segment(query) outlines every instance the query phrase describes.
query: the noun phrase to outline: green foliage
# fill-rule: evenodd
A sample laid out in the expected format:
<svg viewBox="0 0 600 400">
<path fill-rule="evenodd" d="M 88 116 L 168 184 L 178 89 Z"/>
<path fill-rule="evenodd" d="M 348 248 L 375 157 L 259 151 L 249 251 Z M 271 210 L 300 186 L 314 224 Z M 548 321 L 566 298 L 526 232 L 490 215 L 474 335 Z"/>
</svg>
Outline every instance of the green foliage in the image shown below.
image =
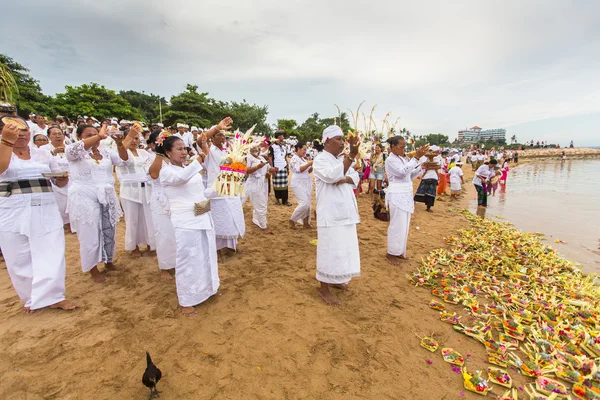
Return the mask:
<svg viewBox="0 0 600 400">
<path fill-rule="evenodd" d="M 266 136 L 270 136 L 272 130 L 267 122 L 268 108 L 266 105 L 261 107 L 255 104 L 249 104 L 245 99 L 241 103 L 233 102 L 225 103 L 223 106 L 223 116 L 230 116 L 234 122 L 234 127 L 239 129 L 242 131 L 246 131 L 256 124 L 255 132 L 258 134 L 263 134 Z M 218 118 L 212 123 L 217 124 L 222 118 Z"/>
<path fill-rule="evenodd" d="M 426 134 L 428 135 L 423 135 L 416 138 L 415 143 L 416 147 L 422 146 L 426 144 L 441 146 L 449 146 L 450 144 L 449 139 L 447 135 L 439 134 Z"/>
<path fill-rule="evenodd" d="M 322 137 L 323 130 L 327 127 L 335 124 L 340 125 L 340 117 L 330 118 L 321 118 L 318 113 L 314 113 L 306 119 L 301 125 L 297 126 L 295 134 L 297 135 L 299 140 L 309 142 L 315 139 Z M 346 113 L 341 113 L 341 127 L 344 132 L 350 131 L 350 122 Z"/>
<path fill-rule="evenodd" d="M 18 86 L 11 70 L 7 65 L 0 62 L 0 101 L 8 103 L 14 105 L 18 97 Z"/>
<path fill-rule="evenodd" d="M 143 119 L 140 111 L 132 106 L 129 102 L 112 90 L 107 89 L 103 86 L 96 83 L 90 83 L 75 87 L 69 86 L 65 87 L 65 93 L 60 93 L 56 95 L 55 107 L 60 114 L 73 117 L 79 115 L 93 116 L 99 119 L 114 117 L 136 120 Z"/>
<path fill-rule="evenodd" d="M 160 122 L 159 101 L 161 101 L 163 112 L 167 111 L 166 107 L 168 102 L 162 97 L 152 94 L 147 94 L 143 92 L 139 92 L 132 90 L 120 91 L 119 95 L 129 102 L 133 107 L 139 110 L 146 122 Z"/>
<path fill-rule="evenodd" d="M 166 127 L 177 123 L 185 123 L 200 127 L 211 127 L 220 116 L 220 120 L 226 116 L 221 113 L 223 112 L 224 104 L 216 101 L 208 96 L 207 92 L 198 93 L 198 86 L 194 85 L 188 84 L 185 91 L 171 97 L 169 110 L 163 113 L 163 121 Z"/>
<path fill-rule="evenodd" d="M 46 115 L 54 116 L 55 112 L 53 106 L 53 101 L 52 97 L 43 95 L 39 82 L 29 75 L 29 70 L 6 55 L 0 53 L 0 64 L 4 64 L 11 73 L 16 83 L 18 91 L 18 96 L 15 96 L 16 104 L 18 110 L 18 114 L 23 117 L 27 118 L 28 114 L 32 112 L 39 113 Z"/>
</svg>

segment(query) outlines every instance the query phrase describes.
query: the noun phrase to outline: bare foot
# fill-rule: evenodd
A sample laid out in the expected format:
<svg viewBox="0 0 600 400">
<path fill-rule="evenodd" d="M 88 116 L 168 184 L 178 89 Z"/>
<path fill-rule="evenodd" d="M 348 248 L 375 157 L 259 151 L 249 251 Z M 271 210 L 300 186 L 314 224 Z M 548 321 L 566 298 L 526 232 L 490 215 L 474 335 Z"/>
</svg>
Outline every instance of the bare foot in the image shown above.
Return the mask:
<svg viewBox="0 0 600 400">
<path fill-rule="evenodd" d="M 60 309 L 68 311 L 75 310 L 73 309 L 79 308 L 79 306 L 70 302 L 70 301 L 66 299 L 62 301 L 54 304 L 49 307 L 52 309 Z"/>
<path fill-rule="evenodd" d="M 336 307 L 340 305 L 341 304 L 338 298 L 331 293 L 329 289 L 329 285 L 324 283 L 321 283 L 321 287 L 317 290 L 322 298 L 326 303 L 327 305 Z"/>
<path fill-rule="evenodd" d="M 100 283 L 104 283 L 106 279 L 106 278 L 105 274 L 99 272 L 97 265 L 90 270 L 91 277 L 95 282 Z"/>
<path fill-rule="evenodd" d="M 312 225 L 308 224 L 304 224 L 303 227 L 305 229 L 312 229 Z"/>
<path fill-rule="evenodd" d="M 428 212 L 433 212 L 433 210 L 431 210 L 430 208 L 425 210 Z"/>
<path fill-rule="evenodd" d="M 135 258 L 139 258 L 143 255 L 142 254 L 138 248 L 136 246 L 136 249 L 131 252 L 131 256 Z"/>
<path fill-rule="evenodd" d="M 390 255 L 391 254 L 386 254 L 386 259 L 388 262 L 390 264 L 394 266 L 398 266 L 400 265 L 399 258 L 398 256 Z"/>
<path fill-rule="evenodd" d="M 112 262 L 110 262 L 105 264 L 105 269 L 109 271 L 117 271 L 118 269 L 118 267 Z"/>
<path fill-rule="evenodd" d="M 408 254 L 405 254 L 397 257 L 401 258 L 399 259 L 405 260 L 409 260 L 410 258 L 410 257 L 406 255 Z"/>
<path fill-rule="evenodd" d="M 296 224 L 295 222 L 290 220 L 289 223 L 290 228 L 292 229 L 296 229 Z"/>
<path fill-rule="evenodd" d="M 189 316 L 197 314 L 197 312 L 195 308 L 193 307 L 181 307 L 181 313 L 186 316 Z"/>
<path fill-rule="evenodd" d="M 24 313 L 27 314 L 32 314 L 36 312 L 35 310 L 32 310 L 28 307 L 24 307 L 23 310 Z"/>
<path fill-rule="evenodd" d="M 170 270 L 161 270 L 161 274 L 160 275 L 162 280 L 169 281 L 173 280 L 173 277 L 169 271 Z"/>
<path fill-rule="evenodd" d="M 348 284 L 331 284 L 328 286 L 332 287 L 345 291 L 349 291 L 351 290 Z"/>
<path fill-rule="evenodd" d="M 268 234 L 271 235 L 274 233 L 268 229 L 261 229 L 264 234 Z"/>
</svg>

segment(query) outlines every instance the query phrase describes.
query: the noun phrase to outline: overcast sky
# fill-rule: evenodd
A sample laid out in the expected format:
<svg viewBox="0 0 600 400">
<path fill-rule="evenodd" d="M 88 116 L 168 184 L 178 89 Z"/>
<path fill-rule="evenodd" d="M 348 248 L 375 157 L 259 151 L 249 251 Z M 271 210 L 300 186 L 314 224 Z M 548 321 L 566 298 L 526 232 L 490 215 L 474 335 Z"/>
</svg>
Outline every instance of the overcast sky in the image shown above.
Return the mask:
<svg viewBox="0 0 600 400">
<path fill-rule="evenodd" d="M 182 91 L 189 82 L 220 100 L 242 100 L 270 106 L 269 122 L 274 122 L 279 118 L 295 118 L 299 123 L 315 111 L 327 117 L 337 114 L 334 105 L 354 109 L 365 99 L 365 113 L 377 103 L 377 121 L 390 111 L 392 121 L 400 117 L 400 125 L 417 134 L 440 132 L 455 138 L 457 130 L 477 125 L 483 128 L 505 128 L 522 142 L 532 139 L 564 144 L 573 139 L 576 145 L 600 145 L 600 0 L 474 0 L 470 1 L 346 0 L 198 0 L 194 1 L 104 0 L 22 0 L 3 4 L 0 31 L 2 39 L 0 50 L 29 68 L 46 93 L 53 94 L 70 85 L 97 82 L 115 90 L 128 89 L 150 92 L 167 97 Z"/>
</svg>

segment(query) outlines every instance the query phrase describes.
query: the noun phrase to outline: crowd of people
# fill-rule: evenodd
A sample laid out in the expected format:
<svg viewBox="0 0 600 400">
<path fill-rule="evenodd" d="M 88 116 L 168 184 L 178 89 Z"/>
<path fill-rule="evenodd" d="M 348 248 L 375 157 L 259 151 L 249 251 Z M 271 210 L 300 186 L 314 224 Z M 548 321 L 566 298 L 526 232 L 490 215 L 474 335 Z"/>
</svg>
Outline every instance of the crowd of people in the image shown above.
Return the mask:
<svg viewBox="0 0 600 400">
<path fill-rule="evenodd" d="M 75 125 L 62 116 L 51 122 L 39 115 L 31 115 L 28 121 L 10 115 L 2 119 L 0 151 L 0 245 L 12 283 L 27 313 L 46 307 L 70 310 L 78 307 L 65 297 L 65 234 L 76 233 L 80 249 L 81 270 L 98 283 L 105 282 L 107 271 L 116 270 L 117 224 L 122 216 L 125 221 L 125 250 L 133 257 L 155 254 L 160 275 L 164 280 L 175 280 L 178 299 L 182 314 L 196 314 L 195 307 L 217 293 L 220 284 L 218 267 L 223 251 L 236 252 L 238 243 L 247 230 L 242 205 L 248 200 L 252 207 L 252 222 L 265 234 L 272 233 L 268 228 L 269 192 L 273 190 L 276 205 L 290 208 L 289 227 L 311 229 L 311 219 L 315 215 L 318 235 L 316 277 L 320 284 L 319 293 L 328 305 L 338 305 L 340 300 L 329 288 L 347 290 L 351 279 L 360 274 L 360 260 L 356 226 L 360 222 L 357 203 L 363 181 L 369 181 L 368 191 L 373 200 L 384 201 L 389 214 L 387 260 L 395 266 L 405 259 L 410 221 L 416 202 L 423 202 L 431 212 L 437 196 L 450 194 L 452 200 L 460 196 L 464 182 L 462 168 L 463 150 L 424 146 L 407 153 L 407 140 L 397 135 L 383 143 L 374 143 L 368 160 L 360 160 L 358 136 L 345 137 L 340 127 L 334 125 L 324 129 L 321 139 L 308 144 L 286 136 L 284 131 L 276 131 L 274 139 L 255 142 L 247 154 L 244 192 L 233 196 L 220 196 L 214 188 L 226 150 L 232 119 L 228 117 L 209 130 L 181 124 L 166 128 L 160 124 L 146 126 L 138 122 L 78 117 Z M 488 190 L 495 191 L 493 180 L 499 162 L 507 163 L 505 154 L 495 151 L 480 160 L 481 152 L 475 150 L 467 152 L 467 160 L 477 166 L 474 182 L 480 198 L 479 204 L 485 207 Z M 417 191 L 413 193 L 412 180 L 422 178 Z M 313 179 L 316 190 L 316 210 L 312 210 L 313 196 Z M 298 204 L 294 208 L 289 199 L 290 188 Z M 115 175 L 120 183 L 116 189 Z"/>
</svg>

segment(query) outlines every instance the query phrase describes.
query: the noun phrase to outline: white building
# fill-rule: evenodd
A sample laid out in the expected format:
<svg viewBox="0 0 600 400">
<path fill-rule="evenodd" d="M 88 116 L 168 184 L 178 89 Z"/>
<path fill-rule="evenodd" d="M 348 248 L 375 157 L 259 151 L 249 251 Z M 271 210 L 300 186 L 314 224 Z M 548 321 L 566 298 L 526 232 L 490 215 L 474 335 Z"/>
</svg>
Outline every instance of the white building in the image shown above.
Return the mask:
<svg viewBox="0 0 600 400">
<path fill-rule="evenodd" d="M 479 126 L 475 126 L 469 129 L 458 131 L 458 142 L 474 142 L 476 143 L 481 141 L 496 140 L 506 140 L 506 129 L 495 129 L 483 130 Z"/>
</svg>

